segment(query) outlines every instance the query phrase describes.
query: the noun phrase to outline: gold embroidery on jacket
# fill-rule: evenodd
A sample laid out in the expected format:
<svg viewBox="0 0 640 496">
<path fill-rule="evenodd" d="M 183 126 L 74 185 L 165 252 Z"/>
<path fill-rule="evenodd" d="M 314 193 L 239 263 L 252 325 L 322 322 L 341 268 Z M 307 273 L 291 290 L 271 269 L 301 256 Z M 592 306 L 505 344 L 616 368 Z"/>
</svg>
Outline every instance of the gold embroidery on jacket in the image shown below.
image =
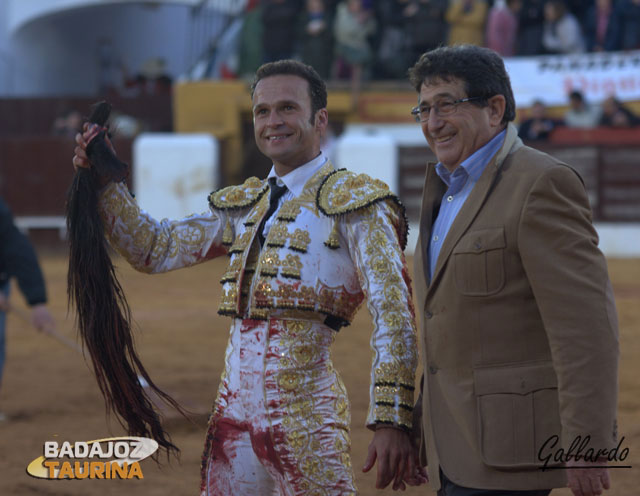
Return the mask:
<svg viewBox="0 0 640 496">
<path fill-rule="evenodd" d="M 216 209 L 225 210 L 230 209 L 235 210 L 249 207 L 256 203 L 264 194 L 268 189 L 267 183 L 255 177 L 251 177 L 245 181 L 242 185 L 236 185 L 223 188 L 214 192 L 209 195 L 209 202 L 212 207 Z"/>
<path fill-rule="evenodd" d="M 302 253 L 306 253 L 311 240 L 309 233 L 307 231 L 297 228 L 290 236 L 289 249 Z"/>
<path fill-rule="evenodd" d="M 389 266 L 387 254 L 398 248 L 393 246 L 385 233 L 382 221 L 375 211 L 368 209 L 366 217 L 361 220 L 367 227 L 365 246 L 366 261 L 371 270 L 375 284 L 382 287 L 383 297 L 378 306 L 382 323 L 390 331 L 391 341 L 386 346 L 388 359 L 377 366 L 374 372 L 374 414 L 376 422 L 390 423 L 410 428 L 412 424 L 413 385 L 414 375 L 413 369 L 405 365 L 413 362 L 409 358 L 413 352 L 406 347 L 413 343 L 405 343 L 408 336 L 415 342 L 415 334 L 410 314 L 406 315 L 407 304 L 402 298 L 404 281 L 401 276 Z"/>
<path fill-rule="evenodd" d="M 412 421 L 413 396 L 414 388 L 413 381 L 414 377 L 413 370 L 400 363 L 382 363 L 375 371 L 374 375 L 375 379 L 375 409 L 377 421 L 397 423 L 406 427 L 411 427 Z"/>
<path fill-rule="evenodd" d="M 228 220 L 227 220 L 224 231 L 223 230 L 222 244 L 226 246 L 230 246 L 233 242 L 233 232 L 230 221 Z"/>
<path fill-rule="evenodd" d="M 237 290 L 237 284 L 234 282 L 228 282 L 223 288 L 218 313 L 224 315 L 236 316 L 236 306 L 238 293 Z"/>
<path fill-rule="evenodd" d="M 327 247 L 334 250 L 340 247 L 339 241 L 339 237 L 337 225 L 337 221 L 335 219 L 333 222 L 333 226 L 328 239 L 324 243 Z"/>
<path fill-rule="evenodd" d="M 240 272 L 242 268 L 242 264 L 243 260 L 241 254 L 236 254 L 232 256 L 231 262 L 226 271 L 223 275 L 220 282 L 224 284 L 224 283 L 232 281 L 237 281 Z"/>
<path fill-rule="evenodd" d="M 276 222 L 271 228 L 268 234 L 266 241 L 266 246 L 271 247 L 276 247 L 280 248 L 285 246 L 287 239 L 289 235 L 287 227 L 284 223 Z"/>
<path fill-rule="evenodd" d="M 301 270 L 303 266 L 298 255 L 287 254 L 285 259 L 282 264 L 281 273 L 283 277 L 295 279 L 301 279 Z"/>
<path fill-rule="evenodd" d="M 294 222 L 301 211 L 298 201 L 294 200 L 291 200 L 286 202 L 282 205 L 278 211 L 276 218 L 281 221 L 288 222 Z"/>
<path fill-rule="evenodd" d="M 265 277 L 276 277 L 278 274 L 279 268 L 281 264 L 278 252 L 275 248 L 269 248 L 264 250 L 263 250 L 259 260 L 258 269 L 261 276 Z"/>
<path fill-rule="evenodd" d="M 391 192 L 386 184 L 378 179 L 374 179 L 365 174 L 356 175 L 352 172 L 342 169 L 328 174 L 323 181 L 317 193 L 316 202 L 318 209 L 324 214 L 331 217 L 339 216 L 360 210 L 381 201 L 385 201 L 400 214 L 401 218 L 396 227 L 400 242 L 400 246 L 404 250 L 407 241 L 408 225 L 405 214 L 405 209 L 396 195 Z M 331 236 L 326 243 L 328 247 L 332 248 L 338 244 L 336 236 Z"/>
<path fill-rule="evenodd" d="M 241 253 L 245 251 L 249 244 L 252 238 L 254 231 L 253 229 L 249 229 L 244 232 L 239 236 L 236 239 L 229 251 L 229 254 Z"/>
</svg>

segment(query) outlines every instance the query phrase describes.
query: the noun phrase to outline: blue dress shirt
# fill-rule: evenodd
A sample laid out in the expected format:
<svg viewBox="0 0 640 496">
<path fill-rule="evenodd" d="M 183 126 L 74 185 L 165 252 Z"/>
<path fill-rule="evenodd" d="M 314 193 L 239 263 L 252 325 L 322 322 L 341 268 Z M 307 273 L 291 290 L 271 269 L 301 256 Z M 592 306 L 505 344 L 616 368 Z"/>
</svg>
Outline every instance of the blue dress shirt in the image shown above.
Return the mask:
<svg viewBox="0 0 640 496">
<path fill-rule="evenodd" d="M 488 164 L 503 144 L 506 133 L 504 130 L 462 162 L 451 174 L 442 163 L 436 164 L 436 172 L 448 188 L 442 199 L 438 215 L 432 228 L 428 254 L 429 262 L 429 280 L 433 275 L 442 244 L 450 229 L 457 215 Z"/>
</svg>

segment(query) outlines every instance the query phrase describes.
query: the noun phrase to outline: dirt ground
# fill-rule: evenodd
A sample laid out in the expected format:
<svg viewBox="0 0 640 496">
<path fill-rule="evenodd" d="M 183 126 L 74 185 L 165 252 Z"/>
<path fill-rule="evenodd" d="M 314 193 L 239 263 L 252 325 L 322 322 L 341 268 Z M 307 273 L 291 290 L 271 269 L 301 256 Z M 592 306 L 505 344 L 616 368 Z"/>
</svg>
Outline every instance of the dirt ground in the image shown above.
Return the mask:
<svg viewBox="0 0 640 496">
<path fill-rule="evenodd" d="M 218 316 L 216 312 L 225 258 L 196 267 L 158 276 L 138 274 L 119 261 L 120 276 L 140 331 L 137 336 L 138 349 L 148 370 L 159 385 L 200 414 L 194 425 L 180 418 L 167 418 L 167 429 L 182 452 L 180 461 L 158 468 L 150 459 L 142 462 L 144 480 L 69 480 L 55 481 L 35 479 L 26 473 L 27 464 L 42 454 L 44 441 L 86 441 L 125 433 L 115 419 L 108 420 L 94 377 L 82 355 L 57 340 L 37 333 L 15 313 L 8 318 L 7 359 L 0 399 L 0 409 L 9 415 L 9 421 L 0 424 L 0 495 L 20 496 L 25 495 L 63 496 L 70 495 L 197 495 L 200 463 L 207 414 L 219 381 L 229 326 L 228 318 Z M 638 495 L 640 474 L 640 260 L 609 260 L 620 319 L 621 354 L 619 412 L 619 432 L 630 451 L 626 463 L 634 468 L 613 470 L 613 489 L 607 493 L 613 496 Z M 371 326 L 369 313 L 363 307 L 351 327 L 342 330 L 334 347 L 334 361 L 348 388 L 352 410 L 353 465 L 361 495 L 392 494 L 392 490 L 378 491 L 374 488 L 375 475 L 361 472 L 371 434 L 363 426 L 366 413 L 370 356 L 368 343 Z M 66 259 L 63 253 L 42 256 L 50 297 L 50 306 L 55 316 L 60 334 L 75 340 L 73 317 L 66 314 Z M 424 487 L 410 490 L 403 494 L 433 496 L 433 492 Z M 17 308 L 26 309 L 14 286 L 13 303 Z M 554 490 L 553 495 L 568 496 L 570 491 Z"/>
</svg>

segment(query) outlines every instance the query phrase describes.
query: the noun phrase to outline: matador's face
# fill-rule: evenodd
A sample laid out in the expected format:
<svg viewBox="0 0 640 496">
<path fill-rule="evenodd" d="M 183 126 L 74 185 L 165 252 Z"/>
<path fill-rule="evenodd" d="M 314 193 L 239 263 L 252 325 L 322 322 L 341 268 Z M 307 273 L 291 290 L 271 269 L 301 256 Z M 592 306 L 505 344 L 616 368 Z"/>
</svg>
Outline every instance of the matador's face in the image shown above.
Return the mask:
<svg viewBox="0 0 640 496">
<path fill-rule="evenodd" d="M 327 109 L 318 110 L 311 120 L 311 101 L 307 81 L 299 76 L 291 75 L 268 76 L 258 82 L 253 95 L 253 109 L 254 131 L 256 143 L 261 152 L 272 159 L 280 176 L 310 161 L 319 154 L 321 140 L 327 125 Z"/>
</svg>

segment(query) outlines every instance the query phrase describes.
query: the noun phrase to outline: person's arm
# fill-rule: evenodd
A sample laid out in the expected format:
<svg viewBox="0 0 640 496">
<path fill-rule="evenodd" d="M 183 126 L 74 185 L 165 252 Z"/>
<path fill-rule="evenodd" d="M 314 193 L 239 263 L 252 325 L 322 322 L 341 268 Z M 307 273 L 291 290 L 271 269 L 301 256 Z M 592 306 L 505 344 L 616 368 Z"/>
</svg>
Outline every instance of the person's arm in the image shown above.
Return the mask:
<svg viewBox="0 0 640 496">
<path fill-rule="evenodd" d="M 412 416 L 417 348 L 414 311 L 407 267 L 399 242 L 400 232 L 404 227 L 400 211 L 385 201 L 350 214 L 344 226 L 349 251 L 358 272 L 361 287 L 366 296 L 368 308 L 373 318 L 374 330 L 371 339 L 373 358 L 371 374 L 370 405 L 367 417 L 367 425 L 375 430 L 363 471 L 371 470 L 377 459 L 378 467 L 376 487 L 384 489 L 393 479 L 395 488 L 401 487 L 403 476 L 415 473 L 416 468 L 409 433 L 412 427 Z"/>
<path fill-rule="evenodd" d="M 557 165 L 547 169 L 531 188 L 521 215 L 518 237 L 520 256 L 539 309 L 548 339 L 557 380 L 563 445 L 566 453 L 570 444 L 579 436 L 583 439 L 590 435 L 590 446 L 596 450 L 616 447 L 616 418 L 618 351 L 617 316 L 605 259 L 597 246 L 598 238 L 591 222 L 591 213 L 585 189 L 576 172 L 565 166 Z M 575 488 L 575 480 L 591 484 L 584 478 L 597 472 L 570 467 L 567 476 Z M 605 480 L 608 476 L 603 469 L 601 484 L 606 487 Z"/>
<path fill-rule="evenodd" d="M 47 299 L 44 279 L 33 247 L 27 238 L 16 227 L 9 209 L 4 202 L 0 200 L 0 237 L 2 244 L 3 262 L 8 275 L 17 279 L 21 291 L 30 306 L 46 303 Z"/>
<path fill-rule="evenodd" d="M 123 183 L 111 183 L 101 192 L 100 207 L 106 236 L 112 246 L 136 269 L 148 273 L 159 273 L 197 264 L 224 254 L 228 251 L 222 243 L 223 233 L 226 224 L 229 220 L 227 214 L 218 210 L 192 215 L 183 219 L 157 221 L 141 209 L 131 196 Z"/>
<path fill-rule="evenodd" d="M 101 189 L 99 206 L 106 236 L 112 246 L 136 269 L 148 273 L 158 273 L 192 265 L 223 255 L 227 251 L 222 242 L 224 229 L 229 227 L 230 217 L 223 211 L 215 210 L 197 215 L 195 214 L 180 220 L 155 220 L 138 206 L 124 184 L 111 182 Z M 90 167 L 86 154 L 86 146 L 95 132 L 85 124 L 84 133 L 76 136 L 77 145 L 73 162 L 74 167 Z"/>
<path fill-rule="evenodd" d="M 29 240 L 16 228 L 9 208 L 0 199 L 0 238 L 2 242 L 1 250 L 3 263 L 8 275 L 16 278 L 20 289 L 31 309 L 31 324 L 40 331 L 46 331 L 51 330 L 55 327 L 54 320 L 46 305 L 47 300 L 46 289 L 43 275 L 35 252 Z M 2 300 L 1 310 L 7 311 L 9 307 L 5 297 L 1 294 Z"/>
</svg>

